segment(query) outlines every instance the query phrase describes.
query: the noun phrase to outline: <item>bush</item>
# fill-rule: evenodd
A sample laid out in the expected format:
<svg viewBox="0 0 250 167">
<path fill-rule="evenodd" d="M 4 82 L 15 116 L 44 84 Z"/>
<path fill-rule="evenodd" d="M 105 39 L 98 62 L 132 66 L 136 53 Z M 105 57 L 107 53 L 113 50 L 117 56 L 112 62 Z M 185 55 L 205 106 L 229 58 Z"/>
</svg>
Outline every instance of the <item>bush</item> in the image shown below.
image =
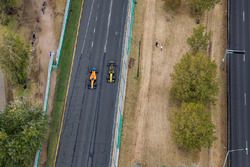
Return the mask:
<svg viewBox="0 0 250 167">
<path fill-rule="evenodd" d="M 188 54 L 184 55 L 180 62 L 181 63 L 176 64 L 174 68 L 174 72 L 171 74 L 172 82 L 171 94 L 174 99 L 180 102 L 197 102 L 205 104 L 210 102 L 214 102 L 218 91 L 218 86 L 216 78 L 216 64 L 213 62 L 206 56 L 201 53 L 198 53 L 194 55 L 188 53 Z"/>
<path fill-rule="evenodd" d="M 218 4 L 219 0 L 188 0 L 188 2 L 189 4 L 193 15 L 200 16 L 207 10 L 208 10 L 214 7 L 217 2 Z"/>
<path fill-rule="evenodd" d="M 193 53 L 202 52 L 206 52 L 207 50 L 208 45 L 211 38 L 211 33 L 209 32 L 210 33 L 205 32 L 205 26 L 201 25 L 199 26 L 198 27 L 193 29 L 193 33 L 192 36 L 187 39 L 187 43 L 188 43 L 191 49 L 192 54 Z"/>
<path fill-rule="evenodd" d="M 206 111 L 204 105 L 202 104 L 189 103 L 187 104 L 183 104 L 180 111 L 176 111 L 173 118 L 171 122 L 173 127 L 173 136 L 177 145 L 181 148 L 188 151 L 195 151 L 199 150 L 203 147 L 210 147 L 212 143 L 216 138 L 215 139 L 214 132 L 215 126 L 212 124 L 211 119 L 211 113 Z"/>
</svg>

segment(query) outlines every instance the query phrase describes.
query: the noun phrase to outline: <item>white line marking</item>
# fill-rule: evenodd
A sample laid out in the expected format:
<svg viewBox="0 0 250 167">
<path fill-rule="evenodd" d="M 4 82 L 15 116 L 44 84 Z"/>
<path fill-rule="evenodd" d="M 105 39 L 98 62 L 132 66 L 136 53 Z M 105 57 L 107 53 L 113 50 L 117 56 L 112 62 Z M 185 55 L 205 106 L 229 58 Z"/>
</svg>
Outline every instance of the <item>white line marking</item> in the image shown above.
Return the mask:
<svg viewBox="0 0 250 167">
<path fill-rule="evenodd" d="M 96 15 L 95 21 L 99 20 L 98 19 L 98 17 Z"/>
<path fill-rule="evenodd" d="M 248 155 L 248 141 L 246 139 L 246 155 Z"/>
<path fill-rule="evenodd" d="M 245 53 L 243 56 L 243 60 L 245 63 Z"/>
<path fill-rule="evenodd" d="M 81 51 L 81 55 L 83 52 L 83 51 L 85 44 L 87 34 L 89 27 L 90 19 L 92 15 L 93 7 L 94 1 L 96 0 L 93 0 L 91 5 L 91 9 L 90 14 L 88 20 L 86 32 L 84 38 L 84 40 Z"/>
<path fill-rule="evenodd" d="M 93 32 L 94 34 L 95 32 L 95 27 Z"/>
<path fill-rule="evenodd" d="M 108 21 L 108 26 L 106 35 L 106 39 L 104 49 L 104 53 L 106 53 L 107 48 L 107 44 L 109 31 L 111 16 L 112 10 L 113 0 L 111 0 L 109 12 Z"/>
<path fill-rule="evenodd" d="M 244 94 L 244 105 L 246 106 L 247 105 L 246 96 L 246 91 Z"/>
<path fill-rule="evenodd" d="M 243 10 L 243 22 L 245 22 L 245 12 Z"/>
<path fill-rule="evenodd" d="M 92 41 L 91 47 L 93 47 L 94 42 Z"/>
</svg>

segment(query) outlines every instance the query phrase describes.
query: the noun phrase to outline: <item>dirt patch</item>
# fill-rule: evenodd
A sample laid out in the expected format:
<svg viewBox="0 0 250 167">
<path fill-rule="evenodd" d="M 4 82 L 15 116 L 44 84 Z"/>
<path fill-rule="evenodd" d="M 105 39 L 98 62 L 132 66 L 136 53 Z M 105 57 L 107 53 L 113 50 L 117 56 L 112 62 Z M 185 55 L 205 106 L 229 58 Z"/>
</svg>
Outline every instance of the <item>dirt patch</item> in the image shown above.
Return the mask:
<svg viewBox="0 0 250 167">
<path fill-rule="evenodd" d="M 66 2 L 66 0 L 51 0 L 51 8 L 53 9 L 54 13 L 54 27 L 56 39 L 59 40 L 61 31 L 61 27 L 63 22 L 64 13 Z"/>
<path fill-rule="evenodd" d="M 143 21 L 144 29 L 143 27 L 142 50 L 140 65 L 141 69 L 139 86 L 135 93 L 139 93 L 135 97 L 129 96 L 131 87 L 129 82 L 135 82 L 129 77 L 133 74 L 129 71 L 128 78 L 128 82 L 122 140 L 121 152 L 119 161 L 121 167 L 129 167 L 136 162 L 140 162 L 146 166 L 153 167 L 179 167 L 185 165 L 196 164 L 201 167 L 215 167 L 220 166 L 224 158 L 226 142 L 226 120 L 225 75 L 218 67 L 218 78 L 222 78 L 220 84 L 221 87 L 217 104 L 212 107 L 213 115 L 213 120 L 216 125 L 216 133 L 217 139 L 211 149 L 204 149 L 198 154 L 189 154 L 178 149 L 172 139 L 169 118 L 169 113 L 172 109 L 172 105 L 169 99 L 169 92 L 171 84 L 170 74 L 172 73 L 173 67 L 180 59 L 182 55 L 188 51 L 186 40 L 192 33 L 193 28 L 196 24 L 194 18 L 190 18 L 189 12 L 186 5 L 181 6 L 180 10 L 175 14 L 166 11 L 162 0 L 144 0 L 144 6 L 141 10 L 145 10 L 145 16 Z M 225 0 L 222 4 L 216 5 L 215 9 L 207 14 L 203 22 L 208 25 L 208 29 L 214 32 L 211 44 L 211 56 L 220 67 L 225 47 L 226 26 L 225 7 Z M 156 42 L 160 43 L 156 48 Z M 137 3 L 140 5 L 140 1 Z"/>
<path fill-rule="evenodd" d="M 45 90 L 47 81 L 48 70 L 48 66 L 50 58 L 50 54 L 48 54 L 52 51 L 56 51 L 57 46 L 56 43 L 55 32 L 53 31 L 54 29 L 54 15 L 49 3 L 47 3 L 47 6 L 44 12 L 44 14 L 40 13 L 40 30 L 41 30 L 38 35 L 37 52 L 38 59 L 40 67 L 39 78 L 39 87 L 40 93 L 44 95 Z"/>
</svg>

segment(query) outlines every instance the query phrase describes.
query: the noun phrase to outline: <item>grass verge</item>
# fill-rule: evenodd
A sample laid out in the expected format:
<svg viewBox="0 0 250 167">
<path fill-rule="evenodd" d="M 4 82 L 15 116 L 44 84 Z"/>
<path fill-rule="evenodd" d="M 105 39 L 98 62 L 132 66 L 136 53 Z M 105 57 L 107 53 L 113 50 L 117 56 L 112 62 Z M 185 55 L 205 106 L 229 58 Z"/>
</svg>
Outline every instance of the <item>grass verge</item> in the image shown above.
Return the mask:
<svg viewBox="0 0 250 167">
<path fill-rule="evenodd" d="M 60 127 L 64 110 L 65 101 L 70 74 L 72 58 L 73 58 L 75 42 L 77 37 L 78 23 L 80 15 L 83 0 L 71 0 L 70 10 L 63 44 L 61 54 L 61 58 L 59 66 L 57 73 L 57 81 L 53 103 L 53 107 L 51 115 L 50 129 L 48 147 L 47 158 L 46 167 L 50 167 L 54 166 L 54 161 L 56 157 L 56 153 L 58 137 L 59 137 Z"/>
</svg>

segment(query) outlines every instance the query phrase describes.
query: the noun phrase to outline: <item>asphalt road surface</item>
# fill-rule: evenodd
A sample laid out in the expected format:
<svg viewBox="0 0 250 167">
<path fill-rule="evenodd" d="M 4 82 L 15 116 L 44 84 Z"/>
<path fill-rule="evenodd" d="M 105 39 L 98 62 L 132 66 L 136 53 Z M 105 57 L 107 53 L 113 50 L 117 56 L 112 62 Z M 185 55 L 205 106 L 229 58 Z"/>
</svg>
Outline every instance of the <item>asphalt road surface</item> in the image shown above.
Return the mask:
<svg viewBox="0 0 250 167">
<path fill-rule="evenodd" d="M 123 37 L 126 17 L 128 0 L 85 0 L 80 25 L 79 35 L 77 41 L 77 45 L 69 91 L 66 108 L 63 128 L 60 141 L 56 164 L 57 167 L 108 167 L 110 162 L 111 150 L 112 133 L 114 117 L 114 112 L 118 79 L 115 84 L 108 84 L 106 81 L 108 70 L 107 63 L 112 60 L 116 62 L 118 66 L 117 77 L 118 78 L 121 57 Z M 97 88 L 94 90 L 88 90 L 88 84 L 89 70 L 93 67 L 97 68 L 98 72 L 97 77 Z"/>
<path fill-rule="evenodd" d="M 228 49 L 247 51 L 239 54 L 235 53 L 228 54 L 229 66 L 229 81 L 229 99 L 228 97 L 229 107 L 229 148 L 230 151 L 229 156 L 229 163 L 228 163 L 230 167 L 250 167 L 250 155 L 248 152 L 248 144 L 250 141 L 250 75 L 250 9 L 250 0 L 228 0 L 230 5 L 229 18 L 229 34 Z"/>
</svg>

